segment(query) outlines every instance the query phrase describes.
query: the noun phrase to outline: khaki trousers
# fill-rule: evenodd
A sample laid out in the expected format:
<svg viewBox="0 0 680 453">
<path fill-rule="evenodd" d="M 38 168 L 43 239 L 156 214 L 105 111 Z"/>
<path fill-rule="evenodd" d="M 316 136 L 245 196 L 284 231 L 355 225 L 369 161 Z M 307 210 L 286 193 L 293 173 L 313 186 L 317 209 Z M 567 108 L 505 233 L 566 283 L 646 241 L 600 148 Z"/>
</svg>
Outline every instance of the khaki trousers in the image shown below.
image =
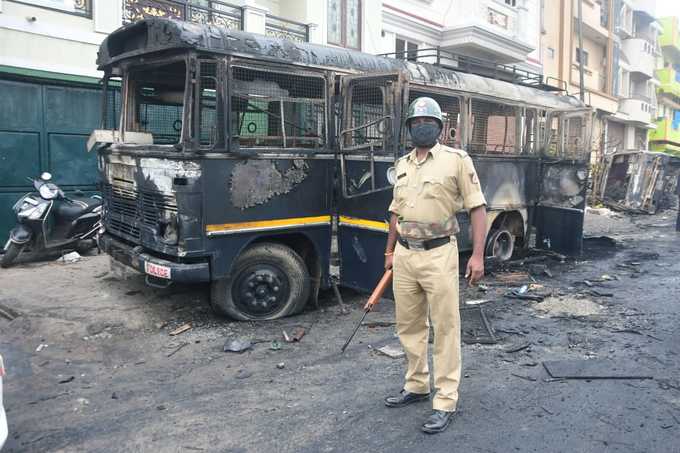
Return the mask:
<svg viewBox="0 0 680 453">
<path fill-rule="evenodd" d="M 393 270 L 393 289 L 395 297 L 397 331 L 408 361 L 404 389 L 409 392 L 422 394 L 430 392 L 430 382 L 428 366 L 428 346 L 429 330 L 428 313 L 434 329 L 434 382 L 436 393 L 433 402 L 433 410 L 455 411 L 458 398 L 458 388 L 461 374 L 460 323 L 458 283 L 458 251 L 455 238 L 450 243 L 427 251 L 409 250 L 397 243 L 394 253 Z"/>
</svg>

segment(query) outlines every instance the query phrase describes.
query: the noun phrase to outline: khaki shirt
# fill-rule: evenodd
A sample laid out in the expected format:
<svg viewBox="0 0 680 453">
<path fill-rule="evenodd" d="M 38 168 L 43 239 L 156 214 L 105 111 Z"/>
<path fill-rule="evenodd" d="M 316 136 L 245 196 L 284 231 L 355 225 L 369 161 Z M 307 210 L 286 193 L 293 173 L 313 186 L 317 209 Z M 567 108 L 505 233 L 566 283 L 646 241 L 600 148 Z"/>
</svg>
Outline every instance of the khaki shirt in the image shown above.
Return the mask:
<svg viewBox="0 0 680 453">
<path fill-rule="evenodd" d="M 464 208 L 469 210 L 486 204 L 472 160 L 465 151 L 437 144 L 430 149 L 424 162 L 418 164 L 415 149 L 397 161 L 396 168 L 396 179 L 390 211 L 398 216 L 397 231 L 403 238 L 418 239 L 428 239 L 452 235 L 460 231 L 454 214 Z"/>
</svg>

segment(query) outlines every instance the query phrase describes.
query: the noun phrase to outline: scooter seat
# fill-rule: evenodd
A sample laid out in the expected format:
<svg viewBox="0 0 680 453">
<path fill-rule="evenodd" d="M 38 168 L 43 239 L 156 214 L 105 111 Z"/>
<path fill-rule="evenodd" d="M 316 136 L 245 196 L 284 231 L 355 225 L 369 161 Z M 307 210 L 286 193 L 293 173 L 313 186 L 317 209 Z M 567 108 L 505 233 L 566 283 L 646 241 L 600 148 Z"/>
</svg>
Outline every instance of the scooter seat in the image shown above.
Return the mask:
<svg viewBox="0 0 680 453">
<path fill-rule="evenodd" d="M 54 208 L 57 216 L 66 220 L 72 221 L 85 214 L 92 211 L 93 209 L 102 204 L 102 200 L 97 198 L 81 197 L 73 197 L 68 199 L 72 201 L 61 200 L 55 204 Z"/>
</svg>

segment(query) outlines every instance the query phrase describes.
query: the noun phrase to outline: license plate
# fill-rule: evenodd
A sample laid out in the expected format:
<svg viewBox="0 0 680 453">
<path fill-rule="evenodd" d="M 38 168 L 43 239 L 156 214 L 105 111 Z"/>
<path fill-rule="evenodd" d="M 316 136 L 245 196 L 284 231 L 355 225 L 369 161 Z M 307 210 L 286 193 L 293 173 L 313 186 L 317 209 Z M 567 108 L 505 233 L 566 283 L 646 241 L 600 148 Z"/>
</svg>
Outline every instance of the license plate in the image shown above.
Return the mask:
<svg viewBox="0 0 680 453">
<path fill-rule="evenodd" d="M 159 265 L 149 262 L 145 262 L 145 273 L 159 278 L 167 279 L 171 279 L 171 268 L 166 266 Z"/>
</svg>

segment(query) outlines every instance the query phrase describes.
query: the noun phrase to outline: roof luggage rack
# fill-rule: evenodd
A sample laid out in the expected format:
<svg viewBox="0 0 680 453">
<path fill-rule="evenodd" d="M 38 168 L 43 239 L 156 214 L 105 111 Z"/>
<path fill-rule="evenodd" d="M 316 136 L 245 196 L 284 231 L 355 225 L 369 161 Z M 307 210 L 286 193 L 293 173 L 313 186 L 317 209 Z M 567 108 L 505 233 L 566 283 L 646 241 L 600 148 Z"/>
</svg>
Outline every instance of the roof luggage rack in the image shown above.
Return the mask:
<svg viewBox="0 0 680 453">
<path fill-rule="evenodd" d="M 544 78 L 542 74 L 529 71 L 513 65 L 500 64 L 477 58 L 457 54 L 444 50 L 439 47 L 434 47 L 407 51 L 378 54 L 377 56 L 434 64 L 436 66 L 460 72 L 464 72 L 548 91 L 566 91 L 566 82 L 560 80 L 553 77 Z"/>
</svg>

